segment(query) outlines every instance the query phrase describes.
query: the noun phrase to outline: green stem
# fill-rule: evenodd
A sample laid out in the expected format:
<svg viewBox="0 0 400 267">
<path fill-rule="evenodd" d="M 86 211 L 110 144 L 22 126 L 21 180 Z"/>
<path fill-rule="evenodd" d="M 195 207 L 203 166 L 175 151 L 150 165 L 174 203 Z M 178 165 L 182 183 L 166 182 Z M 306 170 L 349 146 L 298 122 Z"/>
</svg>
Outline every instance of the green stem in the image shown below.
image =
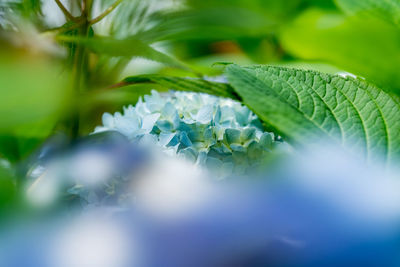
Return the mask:
<svg viewBox="0 0 400 267">
<path fill-rule="evenodd" d="M 114 10 L 123 0 L 118 0 L 115 2 L 101 14 L 95 18 L 90 21 L 91 26 L 92 25 L 99 22 L 100 21 Z"/>
<path fill-rule="evenodd" d="M 87 86 L 88 76 L 88 56 L 85 47 L 78 43 L 75 48 L 73 67 L 73 83 L 75 90 L 75 98 L 79 99 L 80 95 L 84 92 Z M 84 0 L 82 3 L 82 14 L 80 20 L 82 21 L 82 25 L 78 29 L 78 35 L 81 36 L 86 37 L 88 34 L 90 26 L 89 20 L 89 16 L 92 4 L 91 0 Z M 71 135 L 72 139 L 76 139 L 79 135 L 80 114 L 79 109 L 76 109 L 74 116 L 73 114 L 71 129 Z"/>
<path fill-rule="evenodd" d="M 60 0 L 55 0 L 56 3 L 65 16 L 67 20 L 70 20 L 75 21 L 76 19 L 67 9 L 61 2 Z"/>
</svg>

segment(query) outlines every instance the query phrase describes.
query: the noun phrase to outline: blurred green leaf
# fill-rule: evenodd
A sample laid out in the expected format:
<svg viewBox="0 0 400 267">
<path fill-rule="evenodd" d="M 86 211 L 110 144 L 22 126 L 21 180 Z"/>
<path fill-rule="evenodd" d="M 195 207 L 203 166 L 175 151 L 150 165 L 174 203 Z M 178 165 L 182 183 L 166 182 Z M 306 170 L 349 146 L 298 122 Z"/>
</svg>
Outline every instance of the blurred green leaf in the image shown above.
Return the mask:
<svg viewBox="0 0 400 267">
<path fill-rule="evenodd" d="M 330 10 L 337 10 L 337 6 L 336 5 L 335 0 L 305 0 L 303 1 L 307 6 L 308 7 L 315 7 Z"/>
<path fill-rule="evenodd" d="M 105 54 L 114 57 L 126 57 L 130 58 L 135 57 L 139 57 L 155 61 L 179 68 L 187 68 L 184 64 L 173 58 L 163 53 L 156 50 L 149 45 L 137 39 L 132 37 L 121 40 L 108 37 L 97 37 L 89 38 L 69 36 L 59 36 L 58 39 L 62 41 L 75 43 L 80 44 L 85 46 L 92 51 L 99 54 Z"/>
<path fill-rule="evenodd" d="M 26 158 L 30 154 L 42 144 L 45 138 L 43 137 L 37 137 L 32 134 L 32 137 L 28 136 L 8 135 L 0 135 L 0 158 L 6 159 L 11 163 L 15 163 Z M 46 137 L 48 137 L 50 132 L 43 131 L 47 134 Z"/>
<path fill-rule="evenodd" d="M 142 31 L 136 34 L 137 38 L 145 41 L 152 42 L 170 40 L 174 41 L 189 40 L 224 40 L 235 39 L 241 37 L 264 36 L 273 32 L 276 30 L 276 22 L 259 12 L 232 6 L 222 8 L 206 8 L 181 10 L 170 12 L 159 12 L 150 16 L 149 28 Z"/>
<path fill-rule="evenodd" d="M 9 208 L 11 203 L 15 200 L 16 194 L 16 187 L 14 182 L 14 178 L 10 170 L 6 169 L 0 162 L 0 211 L 3 211 L 4 208 Z"/>
<path fill-rule="evenodd" d="M 267 66 L 240 67 L 236 65 L 231 65 L 226 68 L 226 74 L 230 83 L 242 98 L 244 103 L 251 109 L 263 120 L 297 143 L 305 144 L 317 141 L 322 137 L 337 141 L 350 148 L 364 149 L 365 155 L 359 156 L 371 160 L 379 159 L 382 155 L 388 162 L 395 162 L 400 155 L 400 102 L 398 98 L 389 94 L 362 80 L 309 71 Z"/>
<path fill-rule="evenodd" d="M 294 14 L 299 11 L 301 4 L 304 4 L 305 0 L 287 0 L 283 1 L 279 0 L 238 0 L 204 0 L 200 1 L 196 0 L 187 0 L 188 4 L 195 9 L 206 8 L 211 8 L 209 7 L 217 8 L 222 10 L 226 8 L 233 7 L 240 8 L 252 11 L 261 14 L 265 17 L 271 19 L 275 21 L 283 21 L 290 18 Z M 325 0 L 324 2 L 330 2 Z"/>
<path fill-rule="evenodd" d="M 70 103 L 70 99 L 71 93 L 69 83 L 61 73 L 59 68 L 54 64 L 42 58 L 33 57 L 28 54 L 14 54 L 12 51 L 9 55 L 1 54 L 2 60 L 0 63 L 0 133 L 15 133 L 19 128 L 19 132 L 27 136 L 34 130 L 30 127 L 20 128 L 22 127 L 49 120 L 53 122 L 57 119 Z M 39 131 L 41 135 L 45 134 L 43 126 Z"/>
<path fill-rule="evenodd" d="M 0 158 L 5 158 L 11 162 L 15 162 L 20 159 L 19 151 L 18 146 L 18 141 L 17 137 L 4 135 L 5 136 L 0 136 Z"/>
<path fill-rule="evenodd" d="M 19 22 L 22 18 L 27 25 L 29 20 L 29 22 L 38 25 L 36 26 L 41 26 L 42 22 L 41 20 L 43 16 L 42 9 L 42 0 L 4 0 L 0 2 L 0 29 L 3 27 L 7 29 L 12 29 L 16 26 L 15 22 Z M 11 27 L 9 26 L 14 25 Z"/>
<path fill-rule="evenodd" d="M 400 27 L 400 0 L 335 0 L 340 7 L 346 12 L 352 15 L 359 15 L 357 14 L 366 15 L 371 15 L 380 18 L 396 25 Z"/>
<path fill-rule="evenodd" d="M 24 11 L 27 15 L 34 13 L 35 14 L 42 14 L 41 7 L 42 9 L 42 1 L 40 0 L 22 0 L 22 3 Z"/>
<path fill-rule="evenodd" d="M 292 54 L 298 57 L 309 60 L 322 60 L 335 65 L 345 70 L 364 77 L 377 84 L 384 89 L 396 90 L 400 90 L 400 75 L 398 75 L 397 67 L 400 60 L 400 32 L 393 26 L 379 20 L 360 20 L 356 18 L 347 18 L 341 14 L 333 13 L 328 13 L 318 10 L 311 10 L 306 12 L 294 21 L 294 23 L 284 28 L 280 36 L 283 47 Z"/>
<path fill-rule="evenodd" d="M 119 86 L 124 86 L 132 84 L 151 83 L 158 84 L 169 89 L 172 89 L 182 91 L 192 91 L 204 93 L 212 94 L 224 97 L 234 97 L 235 93 L 232 89 L 228 84 L 216 82 L 208 81 L 202 79 L 196 78 L 185 78 L 168 76 L 158 75 L 140 75 L 126 78 Z"/>
</svg>

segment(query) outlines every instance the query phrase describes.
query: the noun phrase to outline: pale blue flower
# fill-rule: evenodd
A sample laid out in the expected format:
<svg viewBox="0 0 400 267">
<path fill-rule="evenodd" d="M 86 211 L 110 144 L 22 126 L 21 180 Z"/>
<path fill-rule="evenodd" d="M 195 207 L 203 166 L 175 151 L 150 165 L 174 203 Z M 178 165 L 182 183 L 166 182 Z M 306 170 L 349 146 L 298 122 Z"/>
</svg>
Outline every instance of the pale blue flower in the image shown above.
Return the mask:
<svg viewBox="0 0 400 267">
<path fill-rule="evenodd" d="M 146 95 L 137 102 L 136 106 L 124 107 L 123 114 L 118 112 L 113 115 L 106 112 L 103 116 L 103 126 L 97 127 L 94 132 L 113 130 L 117 131 L 128 137 L 133 142 L 150 141 L 158 145 L 165 153 L 185 158 L 197 164 L 205 166 L 217 172 L 219 176 L 225 176 L 233 173 L 237 174 L 243 173 L 259 161 L 267 153 L 282 141 L 277 141 L 273 133 L 265 132 L 259 119 L 248 108 L 237 102 L 232 100 L 199 93 L 177 92 L 172 92 L 162 95 L 153 90 L 150 95 Z"/>
</svg>

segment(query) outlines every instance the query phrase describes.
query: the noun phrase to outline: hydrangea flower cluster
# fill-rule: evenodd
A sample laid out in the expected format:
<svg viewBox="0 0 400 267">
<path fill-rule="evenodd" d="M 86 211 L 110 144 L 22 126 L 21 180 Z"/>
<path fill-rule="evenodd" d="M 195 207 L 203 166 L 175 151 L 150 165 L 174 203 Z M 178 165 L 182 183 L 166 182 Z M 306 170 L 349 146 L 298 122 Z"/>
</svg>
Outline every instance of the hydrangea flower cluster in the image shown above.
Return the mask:
<svg viewBox="0 0 400 267">
<path fill-rule="evenodd" d="M 220 177 L 233 173 L 242 174 L 259 163 L 260 158 L 277 144 L 282 142 L 277 141 L 273 133 L 264 132 L 261 122 L 248 108 L 232 100 L 199 93 L 177 92 L 171 92 L 164 96 L 153 90 L 150 95 L 144 96 L 144 102 L 141 97 L 135 106 L 124 107 L 123 114 L 117 112 L 113 115 L 105 113 L 102 118 L 103 126 L 96 127 L 95 132 L 99 132 L 112 130 L 120 132 L 134 142 L 151 142 L 156 144 L 169 154 L 183 157 L 195 163 L 206 167 Z"/>
</svg>

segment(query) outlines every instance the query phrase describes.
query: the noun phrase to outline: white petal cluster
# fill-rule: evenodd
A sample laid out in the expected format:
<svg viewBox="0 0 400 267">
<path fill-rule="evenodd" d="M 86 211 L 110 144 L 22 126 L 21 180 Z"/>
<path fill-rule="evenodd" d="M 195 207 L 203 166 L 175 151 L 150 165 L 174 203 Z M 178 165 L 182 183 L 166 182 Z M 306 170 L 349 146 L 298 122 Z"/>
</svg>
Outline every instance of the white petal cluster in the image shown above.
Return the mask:
<svg viewBox="0 0 400 267">
<path fill-rule="evenodd" d="M 151 94 L 139 99 L 135 106 L 124 107 L 123 113 L 117 112 L 113 115 L 105 113 L 102 119 L 103 125 L 96 128 L 94 132 L 99 132 L 112 130 L 120 132 L 134 142 L 150 141 L 156 144 L 169 154 L 181 156 L 197 164 L 205 166 L 214 171 L 220 176 L 225 176 L 232 173 L 239 174 L 245 173 L 247 169 L 257 163 L 260 158 L 277 144 L 282 142 L 275 140 L 273 133 L 264 132 L 260 120 L 248 108 L 237 102 L 232 100 L 199 93 L 177 92 L 170 92 L 164 96 L 153 90 Z"/>
</svg>

